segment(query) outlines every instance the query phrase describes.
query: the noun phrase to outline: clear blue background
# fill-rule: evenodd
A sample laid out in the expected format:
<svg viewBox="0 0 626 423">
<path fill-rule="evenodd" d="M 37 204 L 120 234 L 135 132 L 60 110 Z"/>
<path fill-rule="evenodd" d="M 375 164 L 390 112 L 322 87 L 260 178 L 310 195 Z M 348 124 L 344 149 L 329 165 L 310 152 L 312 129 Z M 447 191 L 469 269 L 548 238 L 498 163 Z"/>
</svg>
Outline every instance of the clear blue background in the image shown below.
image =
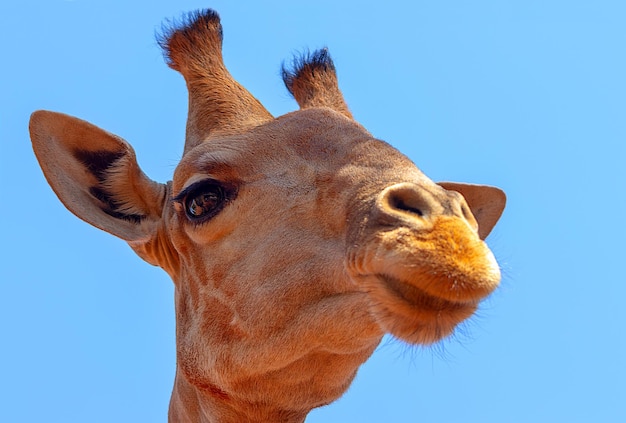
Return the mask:
<svg viewBox="0 0 626 423">
<path fill-rule="evenodd" d="M 143 170 L 157 181 L 168 181 L 182 152 L 187 100 L 182 77 L 165 66 L 153 36 L 162 21 L 190 10 L 212 6 L 221 14 L 225 30 L 224 56 L 231 73 L 277 116 L 297 107 L 280 82 L 279 63 L 301 48 L 328 46 L 335 60 L 342 89 L 355 117 L 375 135 L 407 153 L 431 178 L 493 184 L 506 190 L 509 200 L 504 216 L 488 240 L 504 269 L 503 285 L 456 337 L 434 348 L 409 347 L 387 338 L 340 401 L 310 414 L 308 422 L 626 422 L 625 260 L 626 174 L 626 3 L 621 1 L 533 0 L 368 2 L 364 1 L 260 2 L 231 1 L 5 0 L 0 7 L 0 157 L 2 253 L 0 257 L 0 422 L 165 422 L 175 367 L 173 286 L 165 273 L 142 262 L 123 242 L 78 220 L 62 206 L 46 183 L 31 150 L 27 127 L 29 114 L 40 107 L 76 115 L 124 137 L 134 145 Z"/>
</svg>

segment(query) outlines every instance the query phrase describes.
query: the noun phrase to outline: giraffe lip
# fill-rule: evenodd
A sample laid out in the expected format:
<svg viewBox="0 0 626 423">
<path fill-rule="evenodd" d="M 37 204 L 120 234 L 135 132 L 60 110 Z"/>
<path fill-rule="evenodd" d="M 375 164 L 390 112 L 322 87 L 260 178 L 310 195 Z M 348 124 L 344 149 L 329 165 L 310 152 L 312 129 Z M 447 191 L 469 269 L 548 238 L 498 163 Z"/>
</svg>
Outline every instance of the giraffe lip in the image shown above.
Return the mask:
<svg viewBox="0 0 626 423">
<path fill-rule="evenodd" d="M 376 279 L 369 279 L 367 288 L 372 298 L 372 310 L 376 319 L 384 330 L 401 339 L 413 344 L 429 345 L 439 341 L 453 333 L 458 324 L 472 316 L 478 306 L 479 300 L 468 301 L 444 298 L 431 294 L 410 281 L 406 281 L 386 274 L 372 274 Z"/>
<path fill-rule="evenodd" d="M 476 307 L 478 301 L 454 300 L 448 298 L 444 298 L 433 295 L 418 287 L 412 283 L 403 281 L 387 274 L 377 274 L 377 277 L 384 283 L 387 290 L 395 297 L 412 306 L 425 310 L 439 311 L 444 310 L 465 310 Z"/>
</svg>

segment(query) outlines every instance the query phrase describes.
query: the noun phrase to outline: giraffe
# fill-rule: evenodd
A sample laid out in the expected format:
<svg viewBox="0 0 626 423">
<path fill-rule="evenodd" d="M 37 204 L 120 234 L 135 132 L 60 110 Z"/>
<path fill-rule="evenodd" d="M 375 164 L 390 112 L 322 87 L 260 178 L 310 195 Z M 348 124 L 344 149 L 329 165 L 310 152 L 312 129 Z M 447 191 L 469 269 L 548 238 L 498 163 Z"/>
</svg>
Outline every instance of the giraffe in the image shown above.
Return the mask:
<svg viewBox="0 0 626 423">
<path fill-rule="evenodd" d="M 283 81 L 300 109 L 276 118 L 227 72 L 222 59 L 222 29 L 217 12 L 209 9 L 189 13 L 165 30 L 159 41 L 169 66 L 183 75 L 190 97 L 184 152 L 170 182 L 155 182 L 141 171 L 130 143 L 76 117 L 49 111 L 34 111 L 29 126 L 34 151 L 46 178 L 63 204 L 79 218 L 126 241 L 142 259 L 167 271 L 175 284 L 176 372 L 168 415 L 171 422 L 302 422 L 313 408 L 333 402 L 347 390 L 361 364 L 369 358 L 386 332 L 408 343 L 430 345 L 450 335 L 500 283 L 500 269 L 485 240 L 504 210 L 506 195 L 496 187 L 452 182 L 434 183 L 397 149 L 376 138 L 354 120 L 338 87 L 335 67 L 326 48 L 303 56 L 283 68 Z"/>
</svg>

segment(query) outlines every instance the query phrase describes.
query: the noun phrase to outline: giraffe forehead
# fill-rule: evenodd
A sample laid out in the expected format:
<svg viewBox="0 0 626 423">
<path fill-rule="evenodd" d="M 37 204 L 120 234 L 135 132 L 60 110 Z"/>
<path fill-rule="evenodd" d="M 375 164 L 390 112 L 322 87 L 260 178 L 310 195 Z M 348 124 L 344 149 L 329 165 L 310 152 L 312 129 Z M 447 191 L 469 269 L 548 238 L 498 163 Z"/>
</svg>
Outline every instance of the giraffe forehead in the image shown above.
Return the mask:
<svg viewBox="0 0 626 423">
<path fill-rule="evenodd" d="M 266 172 L 280 173 L 298 166 L 311 166 L 320 170 L 337 168 L 356 161 L 363 156 L 364 145 L 372 141 L 381 144 L 377 147 L 393 149 L 382 142 L 374 140 L 363 127 L 335 112 L 330 110 L 319 109 L 294 112 L 276 119 L 268 123 L 238 134 L 211 137 L 185 154 L 175 172 L 174 181 L 174 190 L 180 190 L 194 174 L 216 175 L 220 178 L 231 179 L 249 179 Z"/>
</svg>

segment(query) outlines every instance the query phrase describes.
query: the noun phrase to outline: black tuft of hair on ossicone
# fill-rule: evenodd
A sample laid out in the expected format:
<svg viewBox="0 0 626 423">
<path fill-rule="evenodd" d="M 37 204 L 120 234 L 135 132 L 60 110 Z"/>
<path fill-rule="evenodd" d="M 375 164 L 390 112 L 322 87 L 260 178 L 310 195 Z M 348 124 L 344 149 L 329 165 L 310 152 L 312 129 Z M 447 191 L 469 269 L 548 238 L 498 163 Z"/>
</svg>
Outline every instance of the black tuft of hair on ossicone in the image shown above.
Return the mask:
<svg viewBox="0 0 626 423">
<path fill-rule="evenodd" d="M 283 62 L 281 69 L 281 75 L 284 83 L 288 91 L 293 95 L 293 87 L 294 81 L 302 76 L 306 72 L 313 74 L 320 72 L 330 72 L 335 73 L 335 67 L 327 48 L 325 47 L 312 52 L 308 51 L 294 55 L 290 66 L 289 67 Z"/>
<path fill-rule="evenodd" d="M 156 42 L 162 50 L 167 64 L 171 66 L 175 65 L 172 56 L 170 42 L 174 34 L 178 33 L 182 34 L 183 38 L 192 39 L 195 33 L 202 33 L 201 28 L 217 28 L 219 42 L 223 42 L 223 30 L 220 21 L 220 16 L 215 10 L 207 8 L 190 12 L 185 14 L 179 19 L 166 19 L 161 25 L 160 31 L 155 32 Z"/>
</svg>

